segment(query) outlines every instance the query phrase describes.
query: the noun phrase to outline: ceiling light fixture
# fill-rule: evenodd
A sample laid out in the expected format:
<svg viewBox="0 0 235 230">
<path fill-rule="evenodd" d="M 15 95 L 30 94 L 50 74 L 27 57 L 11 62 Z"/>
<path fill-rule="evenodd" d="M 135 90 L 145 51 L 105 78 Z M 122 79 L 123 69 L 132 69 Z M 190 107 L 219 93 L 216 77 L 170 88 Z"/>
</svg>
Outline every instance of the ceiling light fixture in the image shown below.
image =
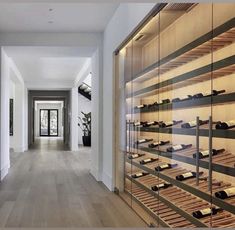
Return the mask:
<svg viewBox="0 0 235 230">
<path fill-rule="evenodd" d="M 55 23 L 52 21 L 48 21 L 49 24 Z"/>
<path fill-rule="evenodd" d="M 49 10 L 50 12 L 54 10 L 52 9 L 51 7 Z"/>
</svg>

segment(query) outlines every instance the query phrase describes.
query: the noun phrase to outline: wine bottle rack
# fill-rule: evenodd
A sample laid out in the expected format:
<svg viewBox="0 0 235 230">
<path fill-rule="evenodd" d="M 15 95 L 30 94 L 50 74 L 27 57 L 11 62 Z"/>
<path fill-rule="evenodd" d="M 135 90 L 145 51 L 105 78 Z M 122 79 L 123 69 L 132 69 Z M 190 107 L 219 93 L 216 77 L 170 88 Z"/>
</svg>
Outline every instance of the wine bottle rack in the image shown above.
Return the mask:
<svg viewBox="0 0 235 230">
<path fill-rule="evenodd" d="M 211 76 L 211 71 L 213 71 L 213 77 L 216 78 L 231 74 L 235 72 L 235 55 L 234 55 L 232 56 L 231 56 L 216 62 L 212 65 L 210 64 L 191 71 L 175 77 L 171 79 L 155 84 L 132 93 L 126 96 L 128 97 L 141 96 L 147 93 L 149 97 L 149 95 L 156 94 L 156 91 L 160 92 L 164 92 L 170 89 L 168 87 L 174 85 L 174 89 L 187 86 L 186 85 L 192 84 L 192 80 L 197 81 L 204 81 L 208 80 Z M 235 29 L 234 31 L 234 41 L 235 39 Z"/>
<path fill-rule="evenodd" d="M 175 211 L 180 214 L 192 223 L 199 227 L 209 227 L 210 217 L 205 217 L 199 220 L 193 217 L 192 213 L 195 209 L 199 209 L 210 208 L 210 203 L 199 198 L 185 191 L 174 186 L 168 188 L 160 191 L 159 194 L 153 191 L 148 187 L 165 182 L 160 180 L 156 177 L 152 175 L 148 175 L 144 177 L 137 179 L 133 179 L 130 175 L 126 175 L 127 179 L 150 194 L 158 197 L 159 201 L 164 203 L 170 207 Z M 231 224 L 233 223 L 235 227 L 235 216 L 230 213 L 226 211 L 221 211 L 221 218 L 224 218 L 224 216 L 231 218 Z"/>
<path fill-rule="evenodd" d="M 130 183 L 130 181 L 126 181 L 126 190 L 131 197 L 137 202 L 153 217 L 157 219 L 158 219 L 160 225 L 164 227 L 196 227 L 186 219 L 162 202 L 155 196 L 150 194 L 143 189 Z"/>
<path fill-rule="evenodd" d="M 195 136 L 196 134 L 196 129 L 194 128 L 182 128 L 176 125 L 176 126 L 164 128 L 152 127 L 143 127 L 139 128 L 139 131 L 146 132 L 164 133 L 173 134 L 186 135 Z M 235 139 L 235 128 L 227 130 L 223 130 L 213 129 L 212 131 L 212 135 L 213 137 L 222 138 Z M 199 131 L 199 135 L 201 136 L 208 137 L 209 133 L 209 130 L 207 125 L 202 125 Z"/>
<path fill-rule="evenodd" d="M 138 149 L 142 151 L 161 156 L 167 158 L 176 160 L 182 162 L 190 164 L 195 166 L 196 164 L 196 160 L 197 159 L 193 158 L 192 153 L 194 153 L 196 152 L 196 149 L 194 147 L 194 152 L 192 152 L 192 149 L 190 149 L 191 154 L 189 155 L 188 152 L 190 151 L 186 150 L 175 153 L 167 152 L 159 149 L 144 147 L 146 146 L 139 146 Z M 231 176 L 235 176 L 235 159 L 229 164 L 224 163 L 223 166 L 220 162 L 220 161 L 213 160 L 212 166 L 214 171 L 221 173 L 223 173 Z M 199 159 L 200 168 L 201 167 L 205 169 L 208 169 L 209 166 L 208 159 Z M 230 153 L 229 152 L 226 156 L 227 160 L 228 158 L 235 156 Z"/>
<path fill-rule="evenodd" d="M 227 22 L 211 31 L 207 33 L 195 40 L 157 62 L 141 71 L 132 78 L 132 81 L 139 80 L 137 81 L 146 80 L 146 77 L 150 78 L 151 77 L 155 77 L 157 71 L 159 67 L 160 70 L 161 75 L 166 72 L 192 61 L 207 54 L 212 52 L 212 47 L 214 52 L 215 51 L 223 47 L 232 43 L 235 39 L 235 28 L 234 30 L 235 22 L 235 17 Z M 211 45 L 211 39 L 213 39 L 213 48 Z"/>
<path fill-rule="evenodd" d="M 132 205 L 132 200 L 137 204 L 163 227 L 216 227 L 235 227 L 235 197 L 232 190 L 230 195 L 225 193 L 225 199 L 216 197 L 215 192 L 235 187 L 235 155 L 234 150 L 235 129 L 233 122 L 235 118 L 233 114 L 235 103 L 235 59 L 235 4 L 228 6 L 213 4 L 174 4 L 159 4 L 156 12 L 150 15 L 143 25 L 139 27 L 122 48 L 115 53 L 117 58 L 117 78 L 116 97 L 118 106 L 115 117 L 117 122 L 115 134 L 117 166 L 116 164 L 117 185 L 120 196 L 128 197 L 130 205 L 143 218 L 142 213 Z M 193 216 L 193 212 L 210 208 L 216 212 L 209 216 L 205 216 L 199 219 Z M 178 144 L 185 146 L 192 144 L 187 148 L 173 152 L 166 148 Z M 168 127 L 159 126 L 161 121 L 184 121 Z M 195 128 L 182 128 L 181 124 L 196 120 L 197 124 Z M 181 181 L 176 177 L 189 172 L 193 172 L 192 178 Z M 228 121 L 226 129 L 216 129 L 216 123 Z M 156 167 L 166 163 L 171 168 L 156 171 Z M 156 192 L 151 187 L 163 184 L 167 185 Z M 200 159 L 199 154 L 204 149 L 209 156 Z M 153 142 L 162 142 L 159 146 L 152 148 L 148 145 Z M 207 124 L 200 125 L 201 120 L 208 120 Z M 221 148 L 226 149 L 221 152 L 214 151 Z M 144 171 L 147 175 L 137 175 Z M 130 154 L 135 154 L 132 160 Z M 143 143 L 142 139 L 149 140 Z M 137 174 L 135 179 L 132 174 Z"/>
<path fill-rule="evenodd" d="M 148 165 L 142 165 L 137 162 L 133 160 L 127 160 L 127 162 L 147 172 L 160 178 L 161 179 L 166 181 L 176 186 L 205 200 L 211 203 L 211 199 L 213 204 L 218 206 L 231 213 L 235 214 L 235 210 L 234 206 L 235 202 L 235 198 L 233 198 L 229 199 L 229 202 L 233 202 L 233 204 L 227 203 L 228 202 L 222 200 L 215 197 L 211 197 L 210 193 L 207 190 L 208 181 L 200 181 L 198 189 L 196 186 L 196 182 L 195 179 L 187 180 L 185 182 L 179 181 L 172 177 L 172 174 L 169 173 L 170 172 L 168 169 L 168 173 L 162 173 L 164 172 L 155 171 L 154 168 L 157 165 L 152 165 L 152 168 Z M 184 173 L 188 172 L 189 171 L 182 168 L 177 168 L 177 174 Z M 229 183 L 225 184 L 227 183 L 222 182 L 220 186 L 217 186 L 220 188 L 229 187 Z M 219 181 L 214 181 L 217 182 Z M 204 187 L 199 187 L 202 186 Z"/>
<path fill-rule="evenodd" d="M 191 108 L 201 106 L 205 106 L 213 104 L 213 105 L 222 104 L 233 102 L 235 102 L 235 93 L 229 93 L 227 94 L 219 95 L 210 97 L 206 97 L 195 99 L 191 99 L 183 101 L 181 101 L 173 103 L 161 104 L 157 106 L 151 106 L 150 108 L 146 107 L 141 109 L 135 109 L 134 113 L 146 113 L 162 111 L 167 110 L 171 110 L 187 108 Z"/>
</svg>

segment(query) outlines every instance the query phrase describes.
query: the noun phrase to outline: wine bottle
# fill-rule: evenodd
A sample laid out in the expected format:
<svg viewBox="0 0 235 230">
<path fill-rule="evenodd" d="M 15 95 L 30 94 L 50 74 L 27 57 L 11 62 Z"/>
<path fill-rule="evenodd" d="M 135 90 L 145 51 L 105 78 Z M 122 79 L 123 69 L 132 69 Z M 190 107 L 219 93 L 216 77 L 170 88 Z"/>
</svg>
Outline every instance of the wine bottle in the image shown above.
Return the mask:
<svg viewBox="0 0 235 230">
<path fill-rule="evenodd" d="M 138 109 L 141 109 L 147 107 L 147 105 L 145 104 L 140 104 L 142 105 L 138 105 L 134 108 Z"/>
<path fill-rule="evenodd" d="M 135 122 L 134 125 L 136 127 L 144 127 L 142 126 L 148 122 L 144 122 L 140 121 L 142 122 Z"/>
<path fill-rule="evenodd" d="M 196 218 L 199 219 L 203 218 L 207 216 L 214 215 L 223 210 L 223 209 L 217 207 L 213 207 L 211 208 L 206 208 L 201 210 L 195 211 L 191 214 Z"/>
<path fill-rule="evenodd" d="M 193 96 L 191 95 L 187 95 L 187 97 L 183 97 L 183 98 L 178 97 L 173 99 L 172 100 L 173 103 L 178 102 L 189 100 L 193 98 Z"/>
<path fill-rule="evenodd" d="M 170 103 L 170 99 L 163 99 L 161 103 L 162 104 L 166 104 Z"/>
<path fill-rule="evenodd" d="M 215 191 L 215 196 L 218 198 L 222 199 L 226 199 L 232 197 L 234 197 L 235 195 L 235 187 L 230 188 L 226 189 L 216 192 Z"/>
<path fill-rule="evenodd" d="M 166 169 L 170 169 L 175 167 L 179 164 L 171 164 L 167 163 L 165 164 L 159 165 L 156 167 L 155 168 L 156 171 L 162 171 Z"/>
<path fill-rule="evenodd" d="M 158 102 L 154 102 L 154 103 L 148 105 L 149 109 L 150 108 L 154 106 L 158 106 L 160 104 Z"/>
<path fill-rule="evenodd" d="M 128 158 L 130 159 L 134 159 L 144 156 L 145 154 L 134 153 L 134 154 L 129 155 Z"/>
<path fill-rule="evenodd" d="M 151 187 L 152 190 L 155 191 L 159 191 L 161 189 L 165 189 L 174 185 L 171 184 L 169 183 L 162 183 Z"/>
<path fill-rule="evenodd" d="M 218 90 L 214 90 L 204 93 L 199 93 L 194 95 L 193 98 L 197 99 L 200 98 L 205 97 L 216 96 L 225 92 L 227 92 L 225 90 L 221 90 L 217 91 Z"/>
<path fill-rule="evenodd" d="M 191 178 L 195 178 L 196 176 L 196 172 L 186 172 L 188 173 L 184 173 L 176 176 L 176 180 L 183 181 Z M 199 176 L 203 174 L 203 172 L 199 172 Z"/>
<path fill-rule="evenodd" d="M 145 122 L 147 123 L 143 124 L 143 127 L 149 127 L 153 125 L 157 125 L 159 123 L 157 121 L 154 121 L 150 122 Z"/>
<path fill-rule="evenodd" d="M 139 162 L 139 163 L 143 165 L 146 164 L 154 162 L 158 160 L 157 158 L 146 158 L 148 159 L 144 159 Z"/>
<path fill-rule="evenodd" d="M 159 127 L 164 128 L 172 126 L 183 122 L 182 120 L 177 121 L 175 120 L 171 121 L 163 122 L 159 123 Z"/>
<path fill-rule="evenodd" d="M 209 150 L 203 150 L 205 151 L 200 151 L 199 154 L 199 159 L 201 159 L 209 157 Z M 219 153 L 223 153 L 225 150 L 226 149 L 221 149 L 215 150 L 217 149 L 212 149 L 212 156 L 219 154 Z M 194 153 L 193 156 L 193 158 L 196 158 L 196 153 Z"/>
<path fill-rule="evenodd" d="M 160 146 L 165 145 L 171 142 L 169 141 L 159 141 L 161 142 L 156 142 L 149 144 L 149 148 L 154 148 Z"/>
<path fill-rule="evenodd" d="M 174 152 L 179 151 L 192 147 L 192 144 L 180 144 L 178 145 L 174 145 L 170 147 L 167 148 L 167 152 Z"/>
<path fill-rule="evenodd" d="M 218 122 L 216 125 L 216 129 L 227 129 L 234 128 L 235 126 L 235 120 L 229 120 L 231 121 L 223 122 Z"/>
<path fill-rule="evenodd" d="M 134 174 L 133 173 L 132 178 L 136 178 L 134 179 L 139 178 L 150 174 L 146 172 L 141 172 L 139 173 Z"/>
<path fill-rule="evenodd" d="M 141 144 L 151 141 L 153 141 L 153 139 L 141 139 L 137 141 L 136 144 Z"/>
<path fill-rule="evenodd" d="M 192 121 L 185 123 L 180 126 L 183 128 L 191 128 L 196 127 L 197 123 L 195 119 L 194 121 Z M 204 120 L 199 120 L 199 126 L 206 124 L 208 124 L 209 120 L 206 120 L 202 121 Z"/>
</svg>

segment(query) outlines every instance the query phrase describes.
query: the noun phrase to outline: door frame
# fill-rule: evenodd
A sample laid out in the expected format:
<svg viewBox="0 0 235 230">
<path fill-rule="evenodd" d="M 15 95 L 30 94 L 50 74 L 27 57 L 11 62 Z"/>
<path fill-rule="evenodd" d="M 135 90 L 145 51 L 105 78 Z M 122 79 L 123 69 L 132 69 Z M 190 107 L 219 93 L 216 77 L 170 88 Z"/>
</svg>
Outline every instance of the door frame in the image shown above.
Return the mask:
<svg viewBox="0 0 235 230">
<path fill-rule="evenodd" d="M 59 132 L 58 128 L 59 120 L 59 116 L 58 109 L 40 109 L 39 124 L 40 133 L 40 137 L 58 137 L 59 133 L 58 132 Z M 44 110 L 48 111 L 48 135 L 42 135 L 41 130 L 41 111 Z M 57 135 L 50 135 L 50 111 L 56 111 L 57 114 Z"/>
</svg>

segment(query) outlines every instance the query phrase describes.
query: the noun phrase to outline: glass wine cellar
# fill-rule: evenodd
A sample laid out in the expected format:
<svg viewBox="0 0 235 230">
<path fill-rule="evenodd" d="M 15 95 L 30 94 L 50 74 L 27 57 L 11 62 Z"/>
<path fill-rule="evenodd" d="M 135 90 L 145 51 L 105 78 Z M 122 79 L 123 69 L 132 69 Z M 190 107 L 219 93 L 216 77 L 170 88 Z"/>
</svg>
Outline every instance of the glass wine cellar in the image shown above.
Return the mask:
<svg viewBox="0 0 235 230">
<path fill-rule="evenodd" d="M 150 226 L 175 228 L 180 227 L 221 227 L 230 228 L 235 227 L 235 4 L 229 3 L 224 4 L 186 3 L 165 4 L 161 3 L 156 5 L 154 9 L 125 43 L 115 53 L 116 105 L 115 110 L 115 145 L 116 179 L 115 186 L 118 193 L 133 210 Z"/>
</svg>

